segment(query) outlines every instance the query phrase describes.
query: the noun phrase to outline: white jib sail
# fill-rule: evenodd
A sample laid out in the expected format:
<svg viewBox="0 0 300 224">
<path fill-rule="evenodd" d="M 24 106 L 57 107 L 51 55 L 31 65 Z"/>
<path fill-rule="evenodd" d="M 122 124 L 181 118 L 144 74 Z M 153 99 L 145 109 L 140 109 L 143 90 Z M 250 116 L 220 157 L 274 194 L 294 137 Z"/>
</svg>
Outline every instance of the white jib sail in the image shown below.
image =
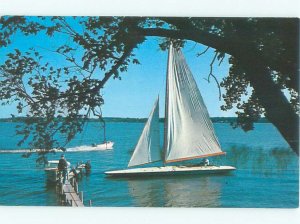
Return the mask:
<svg viewBox="0 0 300 224">
<path fill-rule="evenodd" d="M 196 83 L 181 51 L 176 49 L 175 50 L 171 44 L 169 51 L 167 79 L 166 102 L 165 145 L 165 162 L 173 162 L 215 155 L 224 154 L 221 150 L 220 145 L 214 132 L 213 126 L 206 107 Z"/>
<path fill-rule="evenodd" d="M 159 100 L 158 97 L 148 119 L 145 125 L 141 135 L 133 153 L 128 165 L 128 167 L 140 165 L 149 163 L 161 160 L 160 140 L 159 127 Z"/>
</svg>

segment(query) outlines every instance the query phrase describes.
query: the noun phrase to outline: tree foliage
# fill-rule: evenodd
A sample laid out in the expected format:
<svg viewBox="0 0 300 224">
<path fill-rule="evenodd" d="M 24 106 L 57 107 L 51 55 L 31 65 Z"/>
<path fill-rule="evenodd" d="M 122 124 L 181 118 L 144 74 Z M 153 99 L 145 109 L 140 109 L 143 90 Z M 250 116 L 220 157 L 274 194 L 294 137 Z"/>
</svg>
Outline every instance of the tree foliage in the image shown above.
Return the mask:
<svg viewBox="0 0 300 224">
<path fill-rule="evenodd" d="M 214 49 L 215 53 L 208 76 L 208 82 L 212 78 L 216 81 L 219 88 L 223 88 L 225 92 L 221 96 L 224 100 L 224 105 L 220 108 L 225 111 L 236 107 L 238 119 L 234 126 L 240 126 L 246 131 L 253 129 L 253 122 L 257 121 L 261 116 L 266 116 L 278 129 L 294 150 L 299 151 L 296 147 L 298 139 L 297 134 L 298 129 L 294 124 L 298 119 L 299 104 L 298 43 L 298 27 L 299 23 L 298 19 L 220 18 L 176 18 L 164 17 L 160 18 L 140 17 L 27 17 L 9 16 L 0 18 L 0 47 L 4 48 L 13 45 L 13 36 L 21 33 L 26 36 L 44 34 L 54 39 L 63 36 L 67 41 L 58 45 L 55 49 L 50 49 L 59 59 L 64 61 L 60 67 L 44 59 L 39 49 L 32 48 L 22 52 L 18 49 L 7 54 L 5 61 L 0 68 L 0 99 L 3 105 L 17 102 L 18 113 L 22 113 L 26 107 L 27 116 L 37 118 L 28 120 L 25 126 L 19 127 L 18 133 L 24 137 L 20 144 L 24 143 L 29 136 L 33 136 L 29 147 L 44 149 L 42 156 L 54 147 L 62 147 L 72 139 L 76 133 L 81 131 L 86 118 L 93 114 L 101 118 L 101 105 L 105 102 L 100 91 L 111 77 L 121 79 L 121 73 L 126 72 L 130 64 L 140 64 L 139 60 L 134 56 L 134 49 L 144 42 L 147 36 L 154 36 L 163 37 L 160 46 L 161 50 L 166 50 L 170 41 L 174 42 L 177 47 L 182 47 L 186 40 L 191 40 Z M 214 63 L 221 63 L 229 53 L 230 72 L 220 83 L 213 71 Z M 57 142 L 57 134 L 65 135 L 65 143 Z M 284 123 L 282 116 L 278 118 L 279 114 L 286 116 L 290 119 Z M 206 52 L 198 52 L 196 56 L 200 56 Z M 288 97 L 283 94 L 283 89 Z M 287 131 L 290 127 L 291 133 Z"/>
</svg>

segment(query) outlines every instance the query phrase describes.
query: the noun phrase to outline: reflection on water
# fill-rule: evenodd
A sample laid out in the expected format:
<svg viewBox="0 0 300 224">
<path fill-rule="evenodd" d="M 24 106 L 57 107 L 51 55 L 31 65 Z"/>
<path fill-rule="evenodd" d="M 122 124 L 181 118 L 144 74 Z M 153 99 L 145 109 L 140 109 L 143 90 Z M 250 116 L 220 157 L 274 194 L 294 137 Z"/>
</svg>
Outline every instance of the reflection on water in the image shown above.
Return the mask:
<svg viewBox="0 0 300 224">
<path fill-rule="evenodd" d="M 60 205 L 60 199 L 57 193 L 56 193 L 58 190 L 57 186 L 54 184 L 52 184 L 45 180 L 45 186 L 44 190 L 45 190 L 44 192 L 46 197 L 45 200 L 49 202 L 50 206 L 52 204 L 53 206 L 58 205 Z"/>
<path fill-rule="evenodd" d="M 187 178 L 181 181 L 176 181 L 175 178 L 172 182 L 168 182 L 164 184 L 165 194 L 165 198 L 166 202 L 165 206 L 198 207 L 218 207 L 219 205 L 220 185 L 220 183 L 214 181 L 211 177 L 207 176 L 195 178 Z"/>
<path fill-rule="evenodd" d="M 129 193 L 133 198 L 135 204 L 139 207 L 149 207 L 162 206 L 163 202 L 163 186 L 162 182 L 158 181 L 154 181 L 150 179 L 145 179 L 147 180 L 128 180 L 128 187 Z"/>
<path fill-rule="evenodd" d="M 219 199 L 221 188 L 221 184 L 214 176 L 200 175 L 202 176 L 189 175 L 187 176 L 165 177 L 156 178 L 132 179 L 123 180 L 128 183 L 128 190 L 134 201 L 135 206 L 149 207 L 219 207 L 220 205 Z"/>
<path fill-rule="evenodd" d="M 242 207 L 253 207 L 253 203 L 248 203 L 254 199 L 259 202 L 259 207 L 281 207 L 270 202 L 270 197 L 275 196 L 273 192 L 269 191 L 267 186 L 285 191 L 285 188 L 290 186 L 282 183 L 281 178 L 290 173 L 292 178 L 290 183 L 294 184 L 297 180 L 293 179 L 298 172 L 298 159 L 295 159 L 294 153 L 285 148 L 274 148 L 269 150 L 265 150 L 258 148 L 255 149 L 247 147 L 232 147 L 227 150 L 227 156 L 211 158 L 211 162 L 217 165 L 233 165 L 238 169 L 230 175 L 193 175 L 170 177 L 153 177 L 137 178 L 115 179 L 114 181 L 126 183 L 130 196 L 132 197 L 134 206 L 143 207 L 219 207 L 225 206 L 230 207 L 233 205 L 225 201 L 235 201 L 235 206 L 240 202 Z M 294 189 L 295 198 L 298 190 Z"/>
</svg>

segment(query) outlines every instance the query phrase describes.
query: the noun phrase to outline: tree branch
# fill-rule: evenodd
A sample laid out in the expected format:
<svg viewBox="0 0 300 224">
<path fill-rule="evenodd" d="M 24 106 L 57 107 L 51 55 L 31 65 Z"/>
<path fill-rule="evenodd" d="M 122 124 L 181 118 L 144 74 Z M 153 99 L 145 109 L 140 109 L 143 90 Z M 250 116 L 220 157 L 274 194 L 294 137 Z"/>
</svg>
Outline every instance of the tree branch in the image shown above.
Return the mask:
<svg viewBox="0 0 300 224">
<path fill-rule="evenodd" d="M 213 65 L 215 61 L 218 54 L 218 52 L 216 52 L 213 59 L 210 64 L 210 71 L 207 79 L 204 80 L 207 80 L 208 83 L 210 83 L 210 77 L 213 77 L 217 85 L 219 93 L 219 100 L 221 100 L 221 90 L 219 82 L 216 77 L 213 73 Z"/>
<path fill-rule="evenodd" d="M 115 64 L 116 65 L 113 65 L 111 69 L 107 73 L 106 72 L 104 77 L 96 87 L 96 88 L 93 89 L 93 91 L 99 91 L 110 78 L 112 75 L 116 73 L 119 68 L 125 61 L 130 55 L 135 47 L 137 46 L 138 42 L 134 42 L 129 45 L 126 46 L 123 54 Z"/>
<path fill-rule="evenodd" d="M 208 51 L 210 47 L 209 46 L 202 52 L 197 54 L 196 56 L 198 57 L 204 54 Z"/>
<path fill-rule="evenodd" d="M 205 32 L 203 32 L 199 30 L 191 29 L 193 30 L 177 30 L 158 28 L 137 28 L 137 31 L 141 34 L 145 36 L 153 36 L 166 37 L 176 39 L 182 39 L 191 40 L 219 50 L 220 51 L 230 54 L 234 54 L 234 51 L 232 49 L 232 43 L 223 37 L 216 36 L 216 35 Z"/>
</svg>

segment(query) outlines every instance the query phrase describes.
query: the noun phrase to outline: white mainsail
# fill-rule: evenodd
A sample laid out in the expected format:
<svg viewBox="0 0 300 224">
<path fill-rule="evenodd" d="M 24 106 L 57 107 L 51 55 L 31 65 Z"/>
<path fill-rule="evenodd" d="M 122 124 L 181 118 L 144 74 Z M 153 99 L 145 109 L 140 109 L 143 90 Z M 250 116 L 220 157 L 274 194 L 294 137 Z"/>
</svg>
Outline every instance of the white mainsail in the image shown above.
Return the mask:
<svg viewBox="0 0 300 224">
<path fill-rule="evenodd" d="M 140 165 L 149 163 L 161 160 L 160 140 L 159 127 L 159 98 L 157 98 L 157 99 L 152 110 L 148 119 L 145 125 L 142 133 L 136 146 L 128 165 L 128 167 Z"/>
<path fill-rule="evenodd" d="M 171 43 L 169 51 L 167 78 L 166 101 L 166 112 L 164 145 L 165 159 L 165 163 L 217 155 L 224 154 L 221 150 L 220 145 L 214 132 L 213 126 L 206 107 L 196 83 L 181 51 L 174 48 Z"/>
</svg>

